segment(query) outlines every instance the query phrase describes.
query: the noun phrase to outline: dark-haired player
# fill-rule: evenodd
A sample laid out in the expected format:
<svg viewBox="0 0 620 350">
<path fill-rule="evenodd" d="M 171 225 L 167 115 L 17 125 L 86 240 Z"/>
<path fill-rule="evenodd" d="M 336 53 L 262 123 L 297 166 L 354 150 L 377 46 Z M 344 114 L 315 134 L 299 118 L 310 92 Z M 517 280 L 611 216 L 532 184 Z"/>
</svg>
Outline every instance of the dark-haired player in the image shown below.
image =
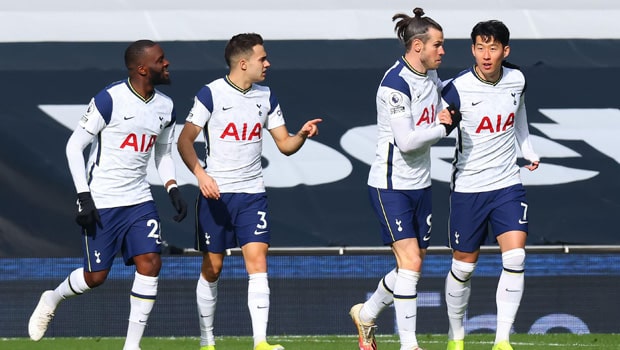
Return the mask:
<svg viewBox="0 0 620 350">
<path fill-rule="evenodd" d="M 446 103 L 455 105 L 463 117 L 458 128 L 450 198 L 449 244 L 453 252 L 452 266 L 446 280 L 445 294 L 449 319 L 448 350 L 463 350 L 465 332 L 463 320 L 468 304 L 471 288 L 471 280 L 480 252 L 480 246 L 485 242 L 489 226 L 500 247 L 503 267 L 496 292 L 497 314 L 497 326 L 494 350 L 512 350 L 509 337 L 524 289 L 525 244 L 528 230 L 528 204 L 520 176 L 520 168 L 517 164 L 517 145 L 525 158 L 532 163 L 524 167 L 532 171 L 538 168 L 539 159 L 532 147 L 529 135 L 524 98 L 526 85 L 524 74 L 517 68 L 504 61 L 510 52 L 508 28 L 501 21 L 491 20 L 475 24 L 471 34 L 473 55 L 475 59 L 475 65 L 456 76 L 441 92 Z"/>
<path fill-rule="evenodd" d="M 160 45 L 150 40 L 140 40 L 129 45 L 125 52 L 125 61 L 129 78 L 109 85 L 93 97 L 79 124 L 67 142 L 66 151 L 70 170 L 78 196 L 78 211 L 76 220 L 82 228 L 82 241 L 84 256 L 84 266 L 73 271 L 56 289 L 44 292 L 29 321 L 29 336 L 36 341 L 40 340 L 48 328 L 58 304 L 66 299 L 80 295 L 105 283 L 116 255 L 121 252 L 126 265 L 136 265 L 135 278 L 131 289 L 129 323 L 124 350 L 137 350 L 157 295 L 158 277 L 161 267 L 161 232 L 160 221 L 146 177 L 148 161 L 153 153 L 160 177 L 178 214 L 174 219 L 178 222 L 186 216 L 186 205 L 181 196 L 175 180 L 175 168 L 171 155 L 176 117 L 171 99 L 154 88 L 158 84 L 169 84 L 168 62 Z M 83 150 L 91 144 L 88 164 L 84 162 Z"/>
</svg>

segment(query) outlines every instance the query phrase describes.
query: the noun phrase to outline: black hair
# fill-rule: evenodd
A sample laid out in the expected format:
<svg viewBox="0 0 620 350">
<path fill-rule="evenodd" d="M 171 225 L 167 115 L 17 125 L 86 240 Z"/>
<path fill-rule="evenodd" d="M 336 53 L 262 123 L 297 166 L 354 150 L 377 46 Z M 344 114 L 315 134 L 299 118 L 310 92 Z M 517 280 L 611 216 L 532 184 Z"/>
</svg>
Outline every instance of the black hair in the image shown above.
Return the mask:
<svg viewBox="0 0 620 350">
<path fill-rule="evenodd" d="M 259 34 L 253 33 L 242 33 L 234 36 L 229 40 L 225 48 L 224 56 L 228 66 L 231 67 L 232 59 L 237 56 L 241 54 L 251 54 L 253 51 L 253 47 L 257 45 L 263 45 L 263 38 Z"/>
<path fill-rule="evenodd" d="M 480 36 L 484 42 L 489 42 L 493 40 L 500 42 L 504 47 L 508 46 L 509 42 L 510 34 L 509 30 L 506 25 L 502 22 L 498 20 L 490 20 L 477 23 L 473 28 L 471 34 L 472 43 L 475 44 L 476 42 L 476 37 Z"/>
<path fill-rule="evenodd" d="M 131 44 L 126 48 L 124 58 L 126 67 L 129 69 L 136 68 L 134 67 L 140 59 L 145 49 L 155 46 L 157 43 L 150 40 L 144 39 L 136 41 Z"/>
</svg>

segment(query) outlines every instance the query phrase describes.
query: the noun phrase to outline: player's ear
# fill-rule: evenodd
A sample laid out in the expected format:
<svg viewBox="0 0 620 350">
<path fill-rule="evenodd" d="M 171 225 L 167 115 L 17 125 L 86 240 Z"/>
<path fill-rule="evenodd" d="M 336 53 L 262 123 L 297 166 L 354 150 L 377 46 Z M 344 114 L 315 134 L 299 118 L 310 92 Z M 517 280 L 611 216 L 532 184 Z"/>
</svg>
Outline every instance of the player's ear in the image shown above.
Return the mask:
<svg viewBox="0 0 620 350">
<path fill-rule="evenodd" d="M 238 63 L 238 67 L 242 70 L 246 70 L 247 69 L 247 65 L 248 63 L 246 59 L 245 58 L 241 58 Z"/>
<path fill-rule="evenodd" d="M 508 57 L 510 53 L 510 46 L 506 45 L 503 50 L 504 50 L 504 51 L 503 55 L 504 59 Z"/>
<path fill-rule="evenodd" d="M 416 38 L 415 40 L 414 38 L 411 44 L 411 49 L 415 50 L 414 51 L 414 52 L 419 53 L 422 51 L 424 44 L 421 40 Z"/>
<path fill-rule="evenodd" d="M 138 73 L 138 74 L 143 76 L 147 75 L 147 70 L 145 66 L 141 64 L 140 64 L 136 66 L 136 70 Z"/>
</svg>

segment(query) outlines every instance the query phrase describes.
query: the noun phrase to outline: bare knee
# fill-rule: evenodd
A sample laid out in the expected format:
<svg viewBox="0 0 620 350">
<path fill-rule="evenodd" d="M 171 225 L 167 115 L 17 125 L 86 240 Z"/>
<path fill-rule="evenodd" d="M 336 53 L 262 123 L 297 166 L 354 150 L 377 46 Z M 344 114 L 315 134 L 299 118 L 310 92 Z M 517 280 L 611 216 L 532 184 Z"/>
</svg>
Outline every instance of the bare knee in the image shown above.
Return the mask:
<svg viewBox="0 0 620 350">
<path fill-rule="evenodd" d="M 84 275 L 85 281 L 89 288 L 95 288 L 101 285 L 106 281 L 109 271 L 110 270 L 102 270 L 104 271 L 88 272 L 84 272 Z"/>
<path fill-rule="evenodd" d="M 149 253 L 136 256 L 133 259 L 136 266 L 136 271 L 143 276 L 156 277 L 158 276 L 162 266 L 161 259 L 160 255 L 156 253 Z"/>
<path fill-rule="evenodd" d="M 214 282 L 218 280 L 220 276 L 222 270 L 223 262 L 223 255 L 210 253 L 205 253 L 203 256 L 201 271 L 202 276 L 209 282 Z"/>
</svg>

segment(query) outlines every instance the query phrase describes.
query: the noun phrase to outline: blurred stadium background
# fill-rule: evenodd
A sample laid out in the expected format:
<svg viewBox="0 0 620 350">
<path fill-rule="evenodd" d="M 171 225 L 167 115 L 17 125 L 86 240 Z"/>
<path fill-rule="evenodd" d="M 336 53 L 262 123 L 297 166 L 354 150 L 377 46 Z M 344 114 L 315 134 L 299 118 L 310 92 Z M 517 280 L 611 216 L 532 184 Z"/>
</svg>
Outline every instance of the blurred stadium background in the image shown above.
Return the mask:
<svg viewBox="0 0 620 350">
<path fill-rule="evenodd" d="M 242 31 L 262 33 L 272 66 L 266 82 L 278 95 L 290 130 L 296 130 L 308 118 L 322 117 L 321 134 L 291 158 L 280 157 L 266 139 L 264 163 L 272 214 L 273 246 L 270 267 L 272 296 L 271 334 L 340 334 L 353 332 L 347 313 L 349 306 L 364 299 L 394 262 L 388 250 L 380 246 L 378 227 L 365 194 L 368 160 L 374 152 L 375 90 L 384 71 L 403 52 L 393 33 L 392 15 L 419 6 L 444 27 L 446 55 L 439 74 L 447 79 L 472 64 L 468 35 L 475 22 L 493 18 L 505 21 L 512 33 L 510 61 L 521 66 L 528 79 L 527 105 L 530 128 L 543 163 L 540 169 L 523 177 L 531 205 L 527 289 L 514 331 L 520 332 L 618 333 L 619 303 L 613 301 L 620 271 L 620 237 L 615 219 L 620 211 L 620 152 L 617 143 L 620 115 L 616 84 L 620 76 L 620 3 L 612 1 L 423 1 L 321 0 L 305 3 L 270 0 L 258 2 L 144 1 L 121 0 L 93 3 L 74 0 L 34 1 L 0 3 L 0 71 L 3 76 L 0 145 L 0 337 L 27 337 L 26 322 L 43 289 L 52 288 L 82 261 L 73 217 L 75 197 L 64 154 L 65 143 L 91 96 L 109 83 L 126 77 L 122 56 L 129 41 L 146 38 L 161 42 L 171 63 L 172 85 L 161 89 L 174 99 L 181 123 L 191 106 L 193 95 L 202 85 L 227 73 L 222 53 L 227 38 Z M 194 292 L 200 259 L 192 251 L 193 215 L 180 225 L 172 222 L 172 209 L 155 175 L 152 190 L 160 209 L 167 246 L 159 298 L 147 335 L 198 335 Z M 48 334 L 52 336 L 123 336 L 132 271 L 118 261 L 108 282 L 87 296 L 62 304 Z M 446 327 L 442 288 L 450 258 L 445 248 L 449 167 L 452 139 L 433 146 L 434 218 L 432 245 L 420 285 L 420 332 L 443 333 Z M 250 334 L 245 302 L 246 278 L 238 251 L 231 251 L 223 273 L 216 325 L 219 335 L 245 335 Z M 468 332 L 483 332 L 493 327 L 495 285 L 501 263 L 490 245 L 476 273 L 474 298 L 468 316 Z M 190 202 L 198 195 L 192 176 L 179 161 L 177 170 L 185 198 Z M 393 332 L 393 312 L 383 314 L 379 333 Z"/>
</svg>

